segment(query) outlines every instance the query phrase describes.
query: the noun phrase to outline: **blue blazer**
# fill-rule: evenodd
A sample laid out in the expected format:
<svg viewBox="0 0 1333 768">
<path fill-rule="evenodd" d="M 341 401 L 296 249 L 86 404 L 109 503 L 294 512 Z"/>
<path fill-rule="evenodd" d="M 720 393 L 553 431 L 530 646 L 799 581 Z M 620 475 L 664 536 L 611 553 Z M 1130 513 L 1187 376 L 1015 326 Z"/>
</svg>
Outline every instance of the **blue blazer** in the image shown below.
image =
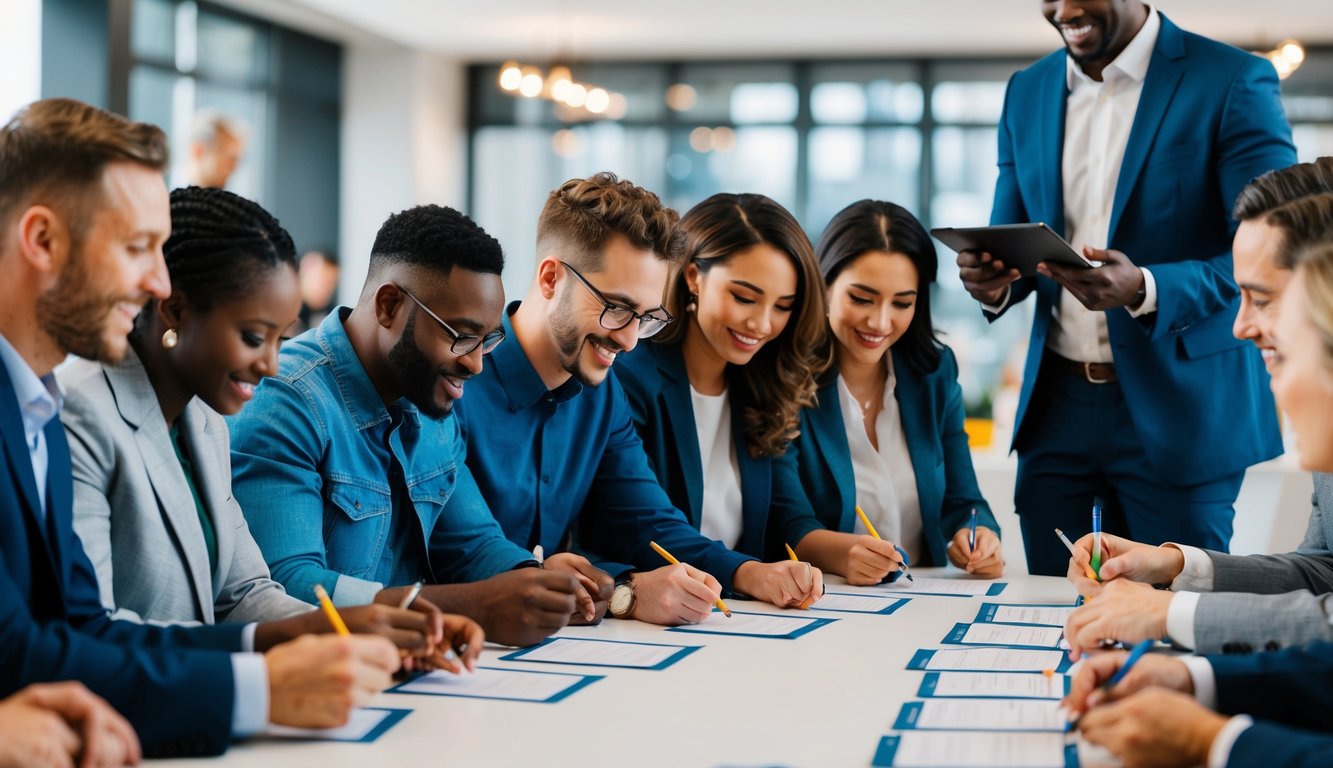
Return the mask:
<svg viewBox="0 0 1333 768">
<path fill-rule="evenodd" d="M 1333 722 L 1327 715 L 1333 708 L 1333 642 L 1321 641 L 1302 646 L 1293 646 L 1275 651 L 1247 654 L 1210 655 L 1206 657 L 1212 667 L 1217 687 L 1217 711 L 1227 714 L 1245 714 L 1295 727 L 1328 732 L 1333 730 Z"/>
<path fill-rule="evenodd" d="M 1308 732 L 1263 721 L 1256 721 L 1244 730 L 1233 745 L 1227 763 L 1230 768 L 1326 768 L 1333 760 L 1333 736 Z"/>
<path fill-rule="evenodd" d="M 675 506 L 683 511 L 696 530 L 701 526 L 701 511 L 705 488 L 689 382 L 680 347 L 648 343 L 619 360 L 614 369 L 630 403 L 634 421 L 656 476 Z M 742 499 L 742 534 L 734 550 L 759 558 L 774 560 L 787 558 L 783 544 L 795 546 L 805 534 L 819 527 L 809 502 L 799 482 L 791 449 L 782 457 L 755 458 L 750 455 L 742 423 L 740 405 L 732 399 L 731 430 L 739 470 Z"/>
<path fill-rule="evenodd" d="M 0 501 L 0 697 L 36 682 L 78 680 L 104 698 L 133 724 L 147 754 L 155 756 L 221 754 L 230 740 L 234 692 L 231 660 L 225 652 L 241 649 L 241 625 L 182 628 L 164 628 L 111 620 L 101 602 L 95 573 L 72 529 L 72 476 L 69 450 L 61 420 L 53 417 L 44 430 L 49 458 L 45 521 L 42 515 L 19 405 L 7 368 L 0 362 Z"/>
<path fill-rule="evenodd" d="M 1232 274 L 1231 240 L 1236 228 L 1230 210 L 1241 189 L 1259 174 L 1297 162 L 1290 130 L 1280 102 L 1278 80 L 1271 63 L 1237 49 L 1184 31 L 1163 17 L 1118 177 L 1109 228 L 1109 247 L 1124 252 L 1137 265 L 1151 268 L 1158 290 L 1158 311 L 1133 319 L 1124 308 L 1105 311 L 1118 376 L 1146 454 L 1156 473 L 1185 485 L 1218 479 L 1281 453 L 1275 408 L 1259 353 L 1230 333 L 1240 296 Z M 1063 232 L 1062 159 L 1067 88 L 1064 50 L 1049 55 L 1011 78 L 998 131 L 998 178 L 991 221 L 995 224 L 1042 221 Z M 1016 422 L 1014 447 L 1021 448 L 1032 397 L 1059 292 L 1058 283 L 1043 277 L 1030 277 L 1013 284 L 1008 309 L 1035 291 L 1037 303 Z"/>
<path fill-rule="evenodd" d="M 951 350 L 944 346 L 937 371 L 919 378 L 896 350 L 891 349 L 896 377 L 895 396 L 916 480 L 921 511 L 926 559 L 918 565 L 945 566 L 947 543 L 958 530 L 969 525 L 971 509 L 976 508 L 978 524 L 999 533 L 999 526 L 979 490 L 964 427 L 964 414 L 956 360 Z M 823 377 L 816 406 L 803 409 L 795 453 L 800 479 L 824 529 L 850 533 L 855 527 L 856 486 L 849 445 L 848 428 L 842 417 L 835 369 Z"/>
</svg>

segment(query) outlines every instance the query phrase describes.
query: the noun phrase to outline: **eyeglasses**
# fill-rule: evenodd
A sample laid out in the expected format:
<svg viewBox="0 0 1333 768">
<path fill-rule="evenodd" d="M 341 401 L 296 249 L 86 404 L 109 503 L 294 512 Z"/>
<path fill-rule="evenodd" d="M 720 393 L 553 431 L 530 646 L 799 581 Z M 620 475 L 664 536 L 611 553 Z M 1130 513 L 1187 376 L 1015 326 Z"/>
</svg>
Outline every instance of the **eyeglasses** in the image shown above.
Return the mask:
<svg viewBox="0 0 1333 768">
<path fill-rule="evenodd" d="M 637 331 L 638 338 L 648 338 L 656 334 L 675 319 L 662 307 L 638 314 L 633 308 L 611 302 L 576 269 L 564 261 L 559 262 L 569 270 L 603 307 L 600 319 L 601 326 L 608 330 L 621 330 L 637 319 L 639 323 Z"/>
<path fill-rule="evenodd" d="M 497 329 L 482 336 L 471 334 L 463 334 L 456 331 L 430 309 L 411 292 L 401 286 L 395 286 L 413 301 L 441 327 L 452 340 L 450 349 L 452 353 L 460 356 L 469 354 L 481 346 L 483 355 L 490 352 L 506 337 L 503 329 Z"/>
</svg>

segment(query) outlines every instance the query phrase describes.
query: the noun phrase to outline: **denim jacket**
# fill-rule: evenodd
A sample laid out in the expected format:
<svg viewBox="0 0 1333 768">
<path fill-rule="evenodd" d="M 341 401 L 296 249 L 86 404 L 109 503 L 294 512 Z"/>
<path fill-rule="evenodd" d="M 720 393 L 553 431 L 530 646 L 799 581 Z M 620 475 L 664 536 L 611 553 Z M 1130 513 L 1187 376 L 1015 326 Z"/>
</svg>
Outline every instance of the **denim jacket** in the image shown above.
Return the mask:
<svg viewBox="0 0 1333 768">
<path fill-rule="evenodd" d="M 482 580 L 531 560 L 529 552 L 508 541 L 487 507 L 465 463 L 465 449 L 455 417 L 429 418 L 404 398 L 385 406 L 351 345 L 343 325 L 351 310 L 341 306 L 320 324 L 283 346 L 277 375 L 262 380 L 250 405 L 228 420 L 232 436 L 233 488 L 273 575 L 292 595 L 313 602 L 313 586 L 321 583 L 340 605 L 369 603 L 380 588 L 421 578 L 433 584 Z"/>
</svg>

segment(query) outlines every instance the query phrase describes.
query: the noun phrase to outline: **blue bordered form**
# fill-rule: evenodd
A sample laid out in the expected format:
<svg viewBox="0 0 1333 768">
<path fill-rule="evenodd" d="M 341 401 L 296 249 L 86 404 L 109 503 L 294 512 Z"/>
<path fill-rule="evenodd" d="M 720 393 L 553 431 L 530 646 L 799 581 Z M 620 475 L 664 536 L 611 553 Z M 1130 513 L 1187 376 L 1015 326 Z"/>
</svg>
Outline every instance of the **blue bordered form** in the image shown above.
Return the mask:
<svg viewBox="0 0 1333 768">
<path fill-rule="evenodd" d="M 1077 606 L 1062 603 L 1046 604 L 989 603 L 982 604 L 973 623 L 994 623 L 1017 624 L 1028 626 L 1063 626 L 1063 624 L 1053 624 L 1025 622 L 997 621 L 995 617 L 1001 608 L 1015 608 L 1020 609 L 1031 608 L 1069 609 Z"/>
<path fill-rule="evenodd" d="M 969 629 L 975 624 L 964 622 L 958 622 L 952 628 L 941 642 L 946 645 L 955 645 L 973 648 L 1010 648 L 1028 650 L 1061 650 L 1060 640 L 1064 638 L 1062 630 L 1056 645 L 1039 645 L 989 642 L 965 642 L 964 638 Z M 998 624 L 992 623 L 991 627 L 1039 630 L 1045 632 L 1059 628 L 1045 625 Z"/>
<path fill-rule="evenodd" d="M 1057 673 L 1065 673 L 1072 665 L 1067 653 L 1058 649 L 1050 649 L 1008 648 L 996 646 L 965 646 L 957 649 L 940 649 L 952 652 L 991 650 L 1002 652 L 1008 650 L 1024 653 L 1035 653 L 1052 654 L 1052 662 L 1058 659 L 1058 663 L 1043 667 L 1033 667 L 1018 669 L 973 668 L 929 669 L 928 665 L 936 653 L 941 651 L 934 649 L 919 649 L 908 663 L 907 670 L 936 671 L 985 672 L 1042 672 L 1046 669 L 1051 669 Z"/>
<path fill-rule="evenodd" d="M 425 695 L 494 700 L 513 701 L 535 703 L 556 703 L 567 698 L 576 692 L 604 678 L 602 675 L 584 675 L 560 672 L 546 672 L 530 670 L 519 670 L 510 668 L 488 667 L 478 666 L 478 670 L 485 669 L 515 674 L 550 675 L 570 678 L 569 685 L 545 699 L 538 699 L 523 697 L 505 697 L 443 691 L 401 690 L 407 685 L 429 673 L 425 672 L 417 674 L 390 688 L 385 692 L 412 695 Z"/>
<path fill-rule="evenodd" d="M 978 699 L 1006 698 L 1019 699 L 1057 699 L 1069 694 L 1072 684 L 1072 678 L 1067 675 L 1061 675 L 1063 695 L 1058 696 L 1026 695 L 1019 693 L 1009 692 L 993 695 L 941 695 L 937 694 L 938 685 L 942 674 L 982 674 L 1009 675 L 1022 674 L 1041 675 L 1041 672 L 1012 672 L 1008 671 L 992 672 L 972 672 L 949 670 L 927 672 L 923 678 L 916 695 L 925 698 L 955 698 Z"/>
<path fill-rule="evenodd" d="M 666 644 L 584 638 L 552 637 L 539 644 L 512 652 L 499 658 L 500 661 L 522 661 L 530 663 L 557 664 L 561 665 L 606 667 L 658 671 L 668 668 L 703 646 Z M 560 641 L 569 642 L 648 646 L 659 648 L 673 648 L 677 651 L 653 666 L 614 663 L 583 662 L 556 660 L 530 659 L 525 657 L 549 645 Z"/>
<path fill-rule="evenodd" d="M 766 639 L 794 639 L 838 620 L 834 618 L 823 618 L 737 611 L 732 611 L 733 615 L 756 615 L 774 619 L 804 622 L 803 626 L 794 627 L 790 632 L 779 635 L 738 632 L 723 632 L 706 628 L 702 625 L 685 625 L 673 627 L 669 627 L 666 631 L 739 637 L 750 637 Z"/>
<path fill-rule="evenodd" d="M 917 730 L 937 732 L 982 731 L 990 732 L 1027 733 L 1058 733 L 1063 735 L 1066 730 L 1066 723 L 1062 717 L 1059 722 L 1046 728 L 1022 728 L 980 727 L 959 722 L 956 726 L 920 728 L 919 721 L 926 703 L 922 701 L 908 701 L 902 705 L 892 728 L 896 730 Z M 992 705 L 1003 705 L 1005 701 L 1019 701 L 1026 705 L 1035 706 L 1051 706 L 1054 713 L 1055 700 L 1026 698 L 1020 700 L 988 699 Z M 938 705 L 945 702 L 958 701 L 951 699 L 935 699 Z M 984 704 L 968 706 L 984 707 Z"/>
<path fill-rule="evenodd" d="M 268 734 L 261 732 L 258 737 L 273 741 L 324 742 L 353 743 L 372 743 L 406 717 L 414 710 L 402 708 L 372 707 L 361 707 L 365 711 L 387 712 L 372 729 L 359 738 L 351 738 L 322 735 L 315 733 L 308 735 L 284 734 Z"/>
<path fill-rule="evenodd" d="M 896 756 L 902 736 L 897 734 L 892 734 L 881 737 L 874 756 L 871 765 L 882 768 L 890 768 L 895 765 Z M 1079 768 L 1077 743 L 1062 743 L 1064 768 Z M 923 736 L 932 737 L 937 736 L 943 739 L 956 739 L 959 735 L 955 732 L 928 732 L 918 731 L 914 737 Z M 989 732 L 998 735 L 1003 732 Z"/>
<path fill-rule="evenodd" d="M 889 615 L 894 613 L 909 602 L 911 598 L 901 598 L 878 594 L 859 594 L 836 592 L 826 592 L 825 597 L 832 595 L 848 598 L 880 601 L 887 600 L 893 601 L 882 609 L 870 611 L 860 611 L 843 608 L 827 608 L 820 606 L 820 600 L 809 606 L 809 610 L 819 610 L 828 612 L 853 613 L 872 615 Z"/>
<path fill-rule="evenodd" d="M 1008 587 L 1009 582 L 996 582 L 989 585 L 985 593 L 981 595 L 931 591 L 928 587 L 914 587 L 911 582 L 895 582 L 892 590 L 883 585 L 878 588 L 880 594 L 899 594 L 932 596 L 968 599 L 974 599 L 980 597 L 997 597 Z M 875 590 L 875 586 L 868 589 Z"/>
</svg>

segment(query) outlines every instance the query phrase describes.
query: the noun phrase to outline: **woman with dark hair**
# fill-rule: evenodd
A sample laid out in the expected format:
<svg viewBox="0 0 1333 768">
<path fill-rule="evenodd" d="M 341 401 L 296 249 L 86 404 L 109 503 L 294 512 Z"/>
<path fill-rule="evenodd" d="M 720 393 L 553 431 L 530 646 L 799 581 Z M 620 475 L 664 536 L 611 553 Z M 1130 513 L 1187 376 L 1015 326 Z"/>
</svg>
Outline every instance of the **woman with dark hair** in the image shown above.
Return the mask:
<svg viewBox="0 0 1333 768">
<path fill-rule="evenodd" d="M 292 239 L 276 220 L 258 205 L 223 190 L 193 187 L 172 191 L 170 198 L 172 233 L 162 248 L 173 291 L 165 300 L 150 302 L 136 319 L 127 357 L 117 365 L 78 360 L 59 374 L 67 395 L 61 413 L 73 456 L 75 528 L 96 571 L 103 603 L 117 619 L 170 624 L 255 623 L 252 648 L 258 652 L 301 634 L 333 631 L 326 617 L 273 581 L 232 493 L 228 430 L 221 415 L 237 413 L 252 396 L 258 381 L 276 370 L 278 348 L 286 329 L 296 321 L 300 303 Z M 382 592 L 377 605 L 344 608 L 340 611 L 352 631 L 382 634 L 431 665 L 456 668 L 439 647 L 446 632 L 479 647 L 482 631 L 468 619 L 444 615 L 420 598 L 406 611 L 396 607 L 405 589 Z"/>
<path fill-rule="evenodd" d="M 902 548 L 911 564 L 940 566 L 948 561 L 977 577 L 994 578 L 1003 572 L 998 526 L 978 487 L 963 426 L 964 416 L 955 355 L 935 338 L 929 308 L 930 286 L 936 279 L 937 256 L 929 236 L 911 213 L 892 203 L 864 199 L 840 211 L 828 225 L 817 251 L 828 303 L 828 365 L 820 377 L 816 405 L 802 410 L 797 462 L 804 489 L 814 504 L 821 528 L 806 535 L 798 554 L 826 571 L 845 576 L 851 584 L 875 584 L 899 572 Z M 870 536 L 854 510 L 859 505 L 883 540 Z M 975 547 L 970 543 L 975 509 Z"/>
<path fill-rule="evenodd" d="M 698 204 L 681 218 L 686 257 L 671 270 L 664 307 L 677 319 L 640 351 L 616 363 L 616 375 L 628 395 L 636 423 L 656 475 L 674 503 L 702 533 L 738 551 L 761 558 L 785 561 L 784 544 L 796 545 L 816 523 L 787 450 L 796 433 L 800 407 L 813 403 L 817 350 L 823 345 L 825 319 L 821 282 L 810 242 L 789 212 L 768 197 L 752 194 L 717 194 Z M 776 571 L 774 578 L 788 579 L 792 605 L 820 595 L 821 574 L 804 563 L 791 562 L 789 569 Z"/>
</svg>

